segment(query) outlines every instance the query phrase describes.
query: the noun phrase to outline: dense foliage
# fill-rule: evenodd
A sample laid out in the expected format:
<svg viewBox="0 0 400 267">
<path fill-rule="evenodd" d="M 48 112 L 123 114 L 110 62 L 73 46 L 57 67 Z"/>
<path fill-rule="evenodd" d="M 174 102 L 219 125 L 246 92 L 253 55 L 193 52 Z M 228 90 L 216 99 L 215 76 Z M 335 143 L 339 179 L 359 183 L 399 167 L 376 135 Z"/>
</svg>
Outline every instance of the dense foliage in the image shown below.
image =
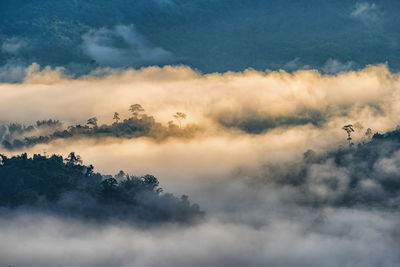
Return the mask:
<svg viewBox="0 0 400 267">
<path fill-rule="evenodd" d="M 90 218 L 127 219 L 135 221 L 156 222 L 168 221 L 191 222 L 204 216 L 197 204 L 190 204 L 186 195 L 178 198 L 168 193 L 162 193 L 158 179 L 151 175 L 146 175 L 141 177 L 133 176 L 121 172 L 115 176 L 103 175 L 93 172 L 93 166 L 82 165 L 80 158 L 72 152 L 65 160 L 60 156 L 54 155 L 48 157 L 37 154 L 30 158 L 26 154 L 10 157 L 0 154 L 0 206 L 15 208 L 23 206 L 44 211 L 57 212 L 63 215 L 83 216 Z"/>
</svg>

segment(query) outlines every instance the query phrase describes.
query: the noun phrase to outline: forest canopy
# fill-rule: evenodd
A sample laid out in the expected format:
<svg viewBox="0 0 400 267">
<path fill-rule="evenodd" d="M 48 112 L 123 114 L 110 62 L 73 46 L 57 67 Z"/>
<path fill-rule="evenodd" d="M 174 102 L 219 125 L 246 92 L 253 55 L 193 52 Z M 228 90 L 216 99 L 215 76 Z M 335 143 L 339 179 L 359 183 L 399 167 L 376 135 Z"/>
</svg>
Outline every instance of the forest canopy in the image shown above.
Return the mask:
<svg viewBox="0 0 400 267">
<path fill-rule="evenodd" d="M 97 174 L 92 165 L 87 166 L 83 165 L 80 157 L 72 151 L 66 159 L 59 155 L 45 156 L 36 154 L 29 158 L 26 153 L 16 156 L 10 157 L 0 154 L 0 206 L 15 209 L 21 207 L 37 211 L 53 212 L 62 215 L 68 215 L 96 219 L 119 219 L 131 222 L 175 222 L 188 223 L 201 219 L 204 215 L 197 204 L 191 204 L 185 194 L 179 198 L 169 193 L 164 193 L 157 178 L 151 175 L 137 176 L 126 174 L 121 170 L 116 176 Z"/>
</svg>

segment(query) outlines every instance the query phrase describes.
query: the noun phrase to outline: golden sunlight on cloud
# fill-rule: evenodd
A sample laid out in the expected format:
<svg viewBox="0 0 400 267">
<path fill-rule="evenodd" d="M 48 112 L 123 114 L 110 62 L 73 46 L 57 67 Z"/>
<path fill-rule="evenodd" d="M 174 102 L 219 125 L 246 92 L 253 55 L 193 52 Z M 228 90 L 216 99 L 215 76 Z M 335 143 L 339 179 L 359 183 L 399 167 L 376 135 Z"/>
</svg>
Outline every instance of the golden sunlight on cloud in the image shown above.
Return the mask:
<svg viewBox="0 0 400 267">
<path fill-rule="evenodd" d="M 238 113 L 252 111 L 262 116 L 275 116 L 286 115 L 304 109 L 311 109 L 324 111 L 328 108 L 333 110 L 348 106 L 360 109 L 367 107 L 376 107 L 390 113 L 397 105 L 394 97 L 398 95 L 399 88 L 398 75 L 390 73 L 386 66 L 373 66 L 357 72 L 349 72 L 334 76 L 323 75 L 313 70 L 298 71 L 292 74 L 284 72 L 261 72 L 250 70 L 239 73 L 226 72 L 228 73 L 202 75 L 187 67 L 150 67 L 139 70 L 113 71 L 104 69 L 105 75 L 94 74 L 75 79 L 63 75 L 60 69 L 53 70 L 46 68 L 40 71 L 37 65 L 32 65 L 28 70 L 25 82 L 21 84 L 1 84 L 2 103 L 0 121 L 28 121 L 50 116 L 69 121 L 83 120 L 95 114 L 101 120 L 111 120 L 112 112 L 117 111 L 127 114 L 127 107 L 133 103 L 139 103 L 150 113 L 161 119 L 168 120 L 175 111 L 180 110 L 188 113 L 193 121 L 207 120 L 211 114 L 222 112 Z"/>
<path fill-rule="evenodd" d="M 93 163 L 99 171 L 114 173 L 121 169 L 137 173 L 151 173 L 165 177 L 184 179 L 192 177 L 204 177 L 227 174 L 235 168 L 259 164 L 263 161 L 281 160 L 296 157 L 309 148 L 317 150 L 332 146 L 346 145 L 346 133 L 340 128 L 347 123 L 357 124 L 358 128 L 353 136 L 354 140 L 362 140 L 367 128 L 371 128 L 373 132 L 394 129 L 399 123 L 399 74 L 393 74 L 383 65 L 340 74 L 335 76 L 323 75 L 313 70 L 302 70 L 291 74 L 283 71 L 275 72 L 262 72 L 250 70 L 239 73 L 228 72 L 203 75 L 187 67 L 151 67 L 138 70 L 99 70 L 89 75 L 76 79 L 64 75 L 61 69 L 52 70 L 48 67 L 40 71 L 38 65 L 32 65 L 27 72 L 26 80 L 20 84 L 1 84 L 0 121 L 4 123 L 16 122 L 31 123 L 39 119 L 58 119 L 68 124 L 85 123 L 88 117 L 97 116 L 100 123 L 111 123 L 114 111 L 120 112 L 121 118 L 129 116 L 128 107 L 137 102 L 144 107 L 147 113 L 164 123 L 173 119 L 172 115 L 179 110 L 189 115 L 183 123 L 194 123 L 206 130 L 191 139 L 172 138 L 159 142 L 146 138 L 136 138 L 128 140 L 120 140 L 113 138 L 104 138 L 100 140 L 74 139 L 57 140 L 47 144 L 38 145 L 28 150 L 32 153 L 59 153 L 65 155 L 71 151 L 76 151 L 89 163 Z"/>
</svg>

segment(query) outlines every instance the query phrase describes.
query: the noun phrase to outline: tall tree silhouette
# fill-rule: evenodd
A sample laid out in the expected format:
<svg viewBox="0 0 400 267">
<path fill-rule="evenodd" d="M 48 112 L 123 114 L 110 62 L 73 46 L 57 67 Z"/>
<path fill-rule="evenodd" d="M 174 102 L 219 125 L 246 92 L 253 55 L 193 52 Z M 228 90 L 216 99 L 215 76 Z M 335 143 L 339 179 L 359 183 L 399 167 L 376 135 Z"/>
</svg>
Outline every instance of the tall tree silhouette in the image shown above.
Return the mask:
<svg viewBox="0 0 400 267">
<path fill-rule="evenodd" d="M 184 113 L 180 112 L 175 112 L 177 113 L 172 116 L 178 121 L 179 125 L 180 129 L 181 127 L 181 121 L 185 119 L 188 116 Z"/>
<path fill-rule="evenodd" d="M 365 133 L 365 137 L 367 138 L 371 138 L 373 134 L 372 135 L 372 131 L 371 128 L 368 128 Z"/>
<path fill-rule="evenodd" d="M 115 112 L 113 118 L 116 122 L 117 123 L 118 123 L 120 119 L 119 114 L 118 112 Z"/>
<path fill-rule="evenodd" d="M 92 125 L 93 127 L 97 127 L 97 125 L 98 119 L 95 117 L 91 117 L 93 118 L 89 118 L 87 122 L 88 125 Z"/>
<path fill-rule="evenodd" d="M 343 128 L 342 129 L 346 131 L 348 138 L 347 136 L 348 143 L 349 141 L 349 146 L 353 145 L 352 144 L 351 139 L 352 141 L 351 134 L 353 131 L 354 133 L 354 129 L 352 124 L 347 125 L 343 126 Z"/>
<path fill-rule="evenodd" d="M 129 111 L 131 112 L 134 117 L 138 117 L 140 113 L 145 111 L 141 105 L 139 104 L 134 104 L 129 107 Z"/>
<path fill-rule="evenodd" d="M 82 161 L 80 156 L 75 154 L 75 152 L 71 152 L 65 160 L 68 163 L 66 164 L 72 165 L 81 164 L 82 162 Z"/>
</svg>

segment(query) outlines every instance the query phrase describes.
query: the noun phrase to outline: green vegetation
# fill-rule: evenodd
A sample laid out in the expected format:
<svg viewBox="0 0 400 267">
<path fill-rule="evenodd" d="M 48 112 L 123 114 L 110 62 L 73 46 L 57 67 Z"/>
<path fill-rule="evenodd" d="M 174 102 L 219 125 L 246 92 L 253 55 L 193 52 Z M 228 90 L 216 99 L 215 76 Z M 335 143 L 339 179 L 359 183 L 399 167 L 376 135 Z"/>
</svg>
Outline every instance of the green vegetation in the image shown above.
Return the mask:
<svg viewBox="0 0 400 267">
<path fill-rule="evenodd" d="M 116 219 L 151 222 L 191 222 L 204 217 L 197 204 L 190 204 L 186 195 L 178 198 L 168 193 L 162 193 L 163 190 L 159 187 L 159 181 L 152 174 L 139 177 L 126 174 L 122 171 L 113 176 L 95 173 L 93 165 L 83 166 L 80 157 L 71 152 L 67 158 L 55 155 L 48 157 L 36 154 L 29 158 L 26 153 L 11 158 L 0 154 L 0 206 L 12 208 L 23 207 L 33 210 L 58 213 L 62 215 L 68 215 L 99 219 Z"/>
</svg>

